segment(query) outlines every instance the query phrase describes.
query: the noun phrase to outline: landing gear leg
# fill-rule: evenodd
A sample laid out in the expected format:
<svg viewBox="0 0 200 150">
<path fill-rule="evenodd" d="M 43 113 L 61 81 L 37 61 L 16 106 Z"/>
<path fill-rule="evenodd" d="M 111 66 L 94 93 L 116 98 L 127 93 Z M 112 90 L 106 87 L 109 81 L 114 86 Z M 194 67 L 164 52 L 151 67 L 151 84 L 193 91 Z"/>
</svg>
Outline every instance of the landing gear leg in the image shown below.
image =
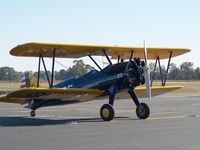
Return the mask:
<svg viewBox="0 0 200 150">
<path fill-rule="evenodd" d="M 133 100 L 136 106 L 137 106 L 136 110 L 136 114 L 139 119 L 146 119 L 148 118 L 150 114 L 150 110 L 147 104 L 143 103 L 140 103 L 135 92 L 132 88 L 129 88 L 128 92 Z"/>
<path fill-rule="evenodd" d="M 102 105 L 102 106 L 100 110 L 100 114 L 101 118 L 105 121 L 109 121 L 113 120 L 115 113 L 113 106 L 115 98 L 116 90 L 116 86 L 115 86 L 113 87 L 112 87 L 111 91 L 112 89 L 112 91 L 109 97 L 109 104 L 106 104 Z"/>
<path fill-rule="evenodd" d="M 32 98 L 29 102 L 29 109 L 31 109 L 30 114 L 31 117 L 35 117 L 36 113 L 35 114 L 36 107 L 34 98 L 33 100 Z"/>
</svg>

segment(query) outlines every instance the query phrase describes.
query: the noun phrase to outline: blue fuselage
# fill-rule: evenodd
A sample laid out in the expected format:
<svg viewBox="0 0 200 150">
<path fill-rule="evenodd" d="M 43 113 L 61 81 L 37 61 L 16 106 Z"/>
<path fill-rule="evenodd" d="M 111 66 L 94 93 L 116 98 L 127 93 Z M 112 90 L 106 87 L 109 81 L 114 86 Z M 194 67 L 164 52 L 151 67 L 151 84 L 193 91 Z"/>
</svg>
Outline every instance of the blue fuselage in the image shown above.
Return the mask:
<svg viewBox="0 0 200 150">
<path fill-rule="evenodd" d="M 75 76 L 69 79 L 67 79 L 55 85 L 54 84 L 54 88 L 90 88 L 104 90 L 106 91 L 107 90 L 112 86 L 116 84 L 118 84 L 118 87 L 123 88 L 127 87 L 127 82 L 119 82 L 124 80 L 123 75 L 125 68 L 125 67 L 127 63 L 122 63 L 120 64 L 116 64 L 112 66 L 110 65 L 105 68 L 102 70 L 101 71 L 93 70 L 81 77 L 79 77 Z"/>
</svg>

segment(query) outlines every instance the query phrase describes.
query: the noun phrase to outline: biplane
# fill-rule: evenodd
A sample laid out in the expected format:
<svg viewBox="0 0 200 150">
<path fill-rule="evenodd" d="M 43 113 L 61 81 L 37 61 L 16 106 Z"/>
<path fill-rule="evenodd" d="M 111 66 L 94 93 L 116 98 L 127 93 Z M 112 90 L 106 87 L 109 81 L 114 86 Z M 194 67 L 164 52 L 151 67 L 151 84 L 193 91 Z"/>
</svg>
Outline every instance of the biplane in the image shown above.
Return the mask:
<svg viewBox="0 0 200 150">
<path fill-rule="evenodd" d="M 115 115 L 114 106 L 115 99 L 120 99 L 127 98 L 127 95 L 131 97 L 136 106 L 136 114 L 139 119 L 144 119 L 148 118 L 150 114 L 150 110 L 147 104 L 139 102 L 138 96 L 148 96 L 150 100 L 152 95 L 158 95 L 163 93 L 181 88 L 183 86 L 166 86 L 167 75 L 172 57 L 175 57 L 191 51 L 186 48 L 146 48 L 145 43 L 143 47 L 108 46 L 84 45 L 75 45 L 51 43 L 27 43 L 22 45 L 17 46 L 10 51 L 10 54 L 14 56 L 29 57 L 38 57 L 38 73 L 37 80 L 34 80 L 30 73 L 26 72 L 23 74 L 22 81 L 22 85 L 20 89 L 0 98 L 0 102 L 15 103 L 22 104 L 27 108 L 31 109 L 30 113 L 31 117 L 36 115 L 35 110 L 41 107 L 69 104 L 97 99 L 98 100 L 108 98 L 108 103 L 104 104 L 100 109 L 100 116 L 105 121 L 109 121 L 113 119 Z M 55 58 L 80 58 L 82 57 L 89 57 L 94 63 L 98 69 L 92 70 L 84 75 L 79 77 L 75 76 L 55 84 L 54 78 Z M 168 59 L 168 63 L 166 72 L 164 77 L 161 75 L 161 86 L 153 87 L 152 85 L 153 79 L 153 75 L 158 64 L 161 72 L 160 59 Z M 44 88 L 40 87 L 40 72 L 42 64 L 46 75 L 48 83 L 48 88 Z M 110 64 L 102 69 L 93 56 L 104 56 Z M 147 59 L 156 60 L 152 77 L 150 77 Z M 52 58 L 52 62 L 51 75 L 48 74 L 45 62 L 45 58 Z M 113 64 L 112 59 L 116 59 L 117 63 Z M 147 86 L 140 86 L 144 84 Z"/>
</svg>

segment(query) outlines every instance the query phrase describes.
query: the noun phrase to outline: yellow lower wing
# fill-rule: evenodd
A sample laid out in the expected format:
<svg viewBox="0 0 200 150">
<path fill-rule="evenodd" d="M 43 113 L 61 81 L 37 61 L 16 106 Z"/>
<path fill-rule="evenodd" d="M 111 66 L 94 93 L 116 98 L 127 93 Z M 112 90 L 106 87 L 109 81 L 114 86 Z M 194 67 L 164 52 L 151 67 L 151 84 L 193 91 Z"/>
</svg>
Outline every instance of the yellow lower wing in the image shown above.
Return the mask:
<svg viewBox="0 0 200 150">
<path fill-rule="evenodd" d="M 172 91 L 183 88 L 183 86 L 154 86 L 156 87 L 151 87 L 152 96 L 155 96 L 170 92 L 171 91 Z M 139 97 L 147 97 L 146 94 L 146 87 L 139 87 L 135 89 L 136 92 Z"/>
<path fill-rule="evenodd" d="M 27 88 L 29 89 L 24 89 L 18 90 L 7 95 L 8 96 L 0 97 L 0 102 L 15 103 L 23 104 L 27 102 L 27 99 L 39 99 L 46 100 L 55 99 L 70 100 L 74 100 L 85 101 L 96 98 L 96 97 L 101 96 L 104 92 L 103 90 L 93 89 L 86 89 L 70 88 L 66 89 L 60 88 Z"/>
<path fill-rule="evenodd" d="M 183 88 L 183 86 L 154 86 L 156 87 L 151 87 L 152 96 L 155 96 L 170 92 L 171 91 L 172 91 Z M 146 87 L 139 87 L 135 88 L 136 93 L 139 98 L 146 97 L 147 97 L 146 91 Z M 118 94 L 117 93 L 116 99 L 130 99 L 130 95 L 126 93 L 128 92 L 126 91 L 124 91 L 122 92 Z"/>
<path fill-rule="evenodd" d="M 66 89 L 56 88 L 27 88 L 29 89 L 24 89 L 18 90 L 9 94 L 6 96 L 4 96 L 0 97 L 0 102 L 13 103 L 23 104 L 27 102 L 27 99 L 32 99 L 30 98 L 37 99 L 47 100 L 54 99 L 71 100 L 75 100 L 84 101 L 91 100 L 103 95 L 105 92 L 106 91 L 95 89 L 86 89 L 70 88 Z M 151 87 L 152 95 L 152 96 L 156 96 L 162 94 L 175 90 L 182 88 L 184 87 L 182 86 L 160 86 L 156 87 Z M 146 88 L 144 87 L 137 87 L 135 90 L 138 96 L 141 97 L 146 97 Z M 125 91 L 117 94 L 117 99 L 123 99 L 130 98 L 129 94 Z"/>
<path fill-rule="evenodd" d="M 0 102 L 9 103 L 23 104 L 27 101 L 24 99 L 19 99 L 9 98 L 6 96 L 1 96 L 0 98 Z"/>
</svg>

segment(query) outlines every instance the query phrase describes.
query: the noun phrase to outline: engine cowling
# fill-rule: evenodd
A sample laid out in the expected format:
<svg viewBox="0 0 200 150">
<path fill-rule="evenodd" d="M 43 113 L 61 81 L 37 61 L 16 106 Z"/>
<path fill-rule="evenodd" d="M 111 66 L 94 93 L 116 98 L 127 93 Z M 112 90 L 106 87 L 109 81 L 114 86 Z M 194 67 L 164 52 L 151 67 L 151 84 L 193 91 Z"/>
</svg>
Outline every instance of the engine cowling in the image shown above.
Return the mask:
<svg viewBox="0 0 200 150">
<path fill-rule="evenodd" d="M 140 60 L 139 58 L 134 58 L 134 59 L 128 62 L 125 69 L 125 74 L 129 83 L 134 87 L 141 85 L 143 85 L 145 82 L 144 73 L 144 69 L 143 69 L 145 65 L 145 62 Z"/>
</svg>

